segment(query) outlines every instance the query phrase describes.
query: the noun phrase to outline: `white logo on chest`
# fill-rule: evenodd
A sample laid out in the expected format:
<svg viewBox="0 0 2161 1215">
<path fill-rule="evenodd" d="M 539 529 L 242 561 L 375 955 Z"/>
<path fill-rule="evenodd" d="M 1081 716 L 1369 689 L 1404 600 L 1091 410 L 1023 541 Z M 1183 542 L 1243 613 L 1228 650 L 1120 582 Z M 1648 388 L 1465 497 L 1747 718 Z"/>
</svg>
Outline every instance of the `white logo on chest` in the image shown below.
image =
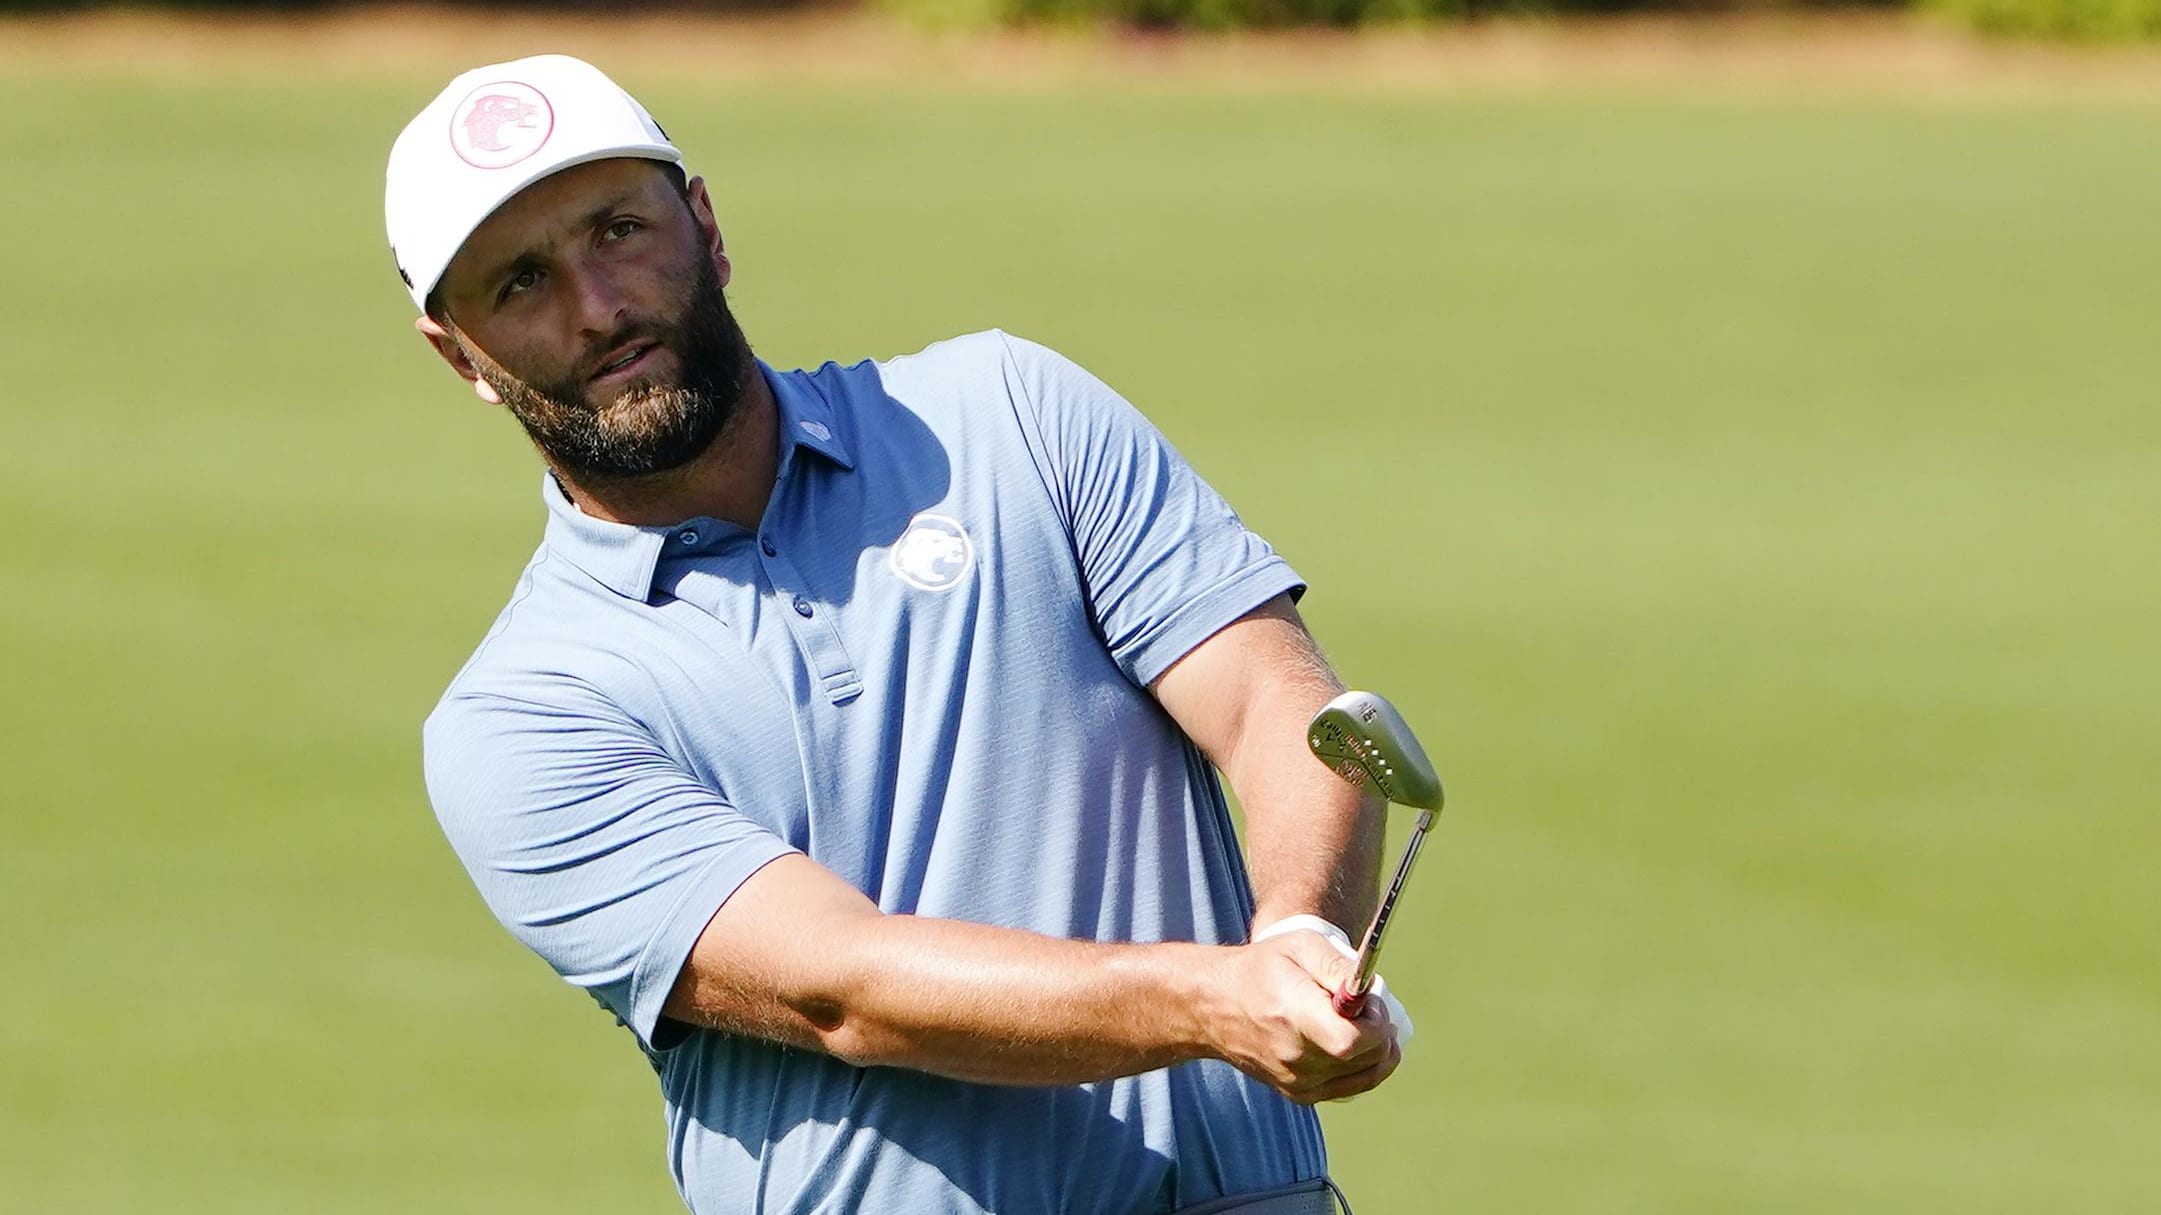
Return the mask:
<svg viewBox="0 0 2161 1215">
<path fill-rule="evenodd" d="M 915 516 L 890 552 L 889 563 L 893 572 L 906 582 L 921 589 L 940 591 L 950 590 L 970 572 L 974 563 L 973 546 L 968 534 L 956 520 L 943 515 L 927 512 Z"/>
</svg>

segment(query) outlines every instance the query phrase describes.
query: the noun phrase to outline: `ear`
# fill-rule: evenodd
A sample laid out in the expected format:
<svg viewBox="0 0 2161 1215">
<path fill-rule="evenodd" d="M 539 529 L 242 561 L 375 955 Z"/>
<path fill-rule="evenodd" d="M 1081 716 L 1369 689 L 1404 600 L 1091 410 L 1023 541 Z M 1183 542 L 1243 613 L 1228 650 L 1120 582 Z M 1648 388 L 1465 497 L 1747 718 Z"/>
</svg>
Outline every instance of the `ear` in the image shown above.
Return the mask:
<svg viewBox="0 0 2161 1215">
<path fill-rule="evenodd" d="M 463 349 L 440 322 L 424 314 L 415 320 L 415 328 L 424 337 L 439 356 L 459 375 L 472 385 L 477 396 L 491 405 L 502 405 L 501 397 L 489 383 L 481 377 L 477 368 Z"/>
<path fill-rule="evenodd" d="M 732 267 L 724 249 L 724 243 L 712 206 L 709 193 L 702 177 L 691 177 L 687 189 L 687 200 L 707 252 L 713 259 L 719 284 L 724 288 L 730 283 Z"/>
</svg>

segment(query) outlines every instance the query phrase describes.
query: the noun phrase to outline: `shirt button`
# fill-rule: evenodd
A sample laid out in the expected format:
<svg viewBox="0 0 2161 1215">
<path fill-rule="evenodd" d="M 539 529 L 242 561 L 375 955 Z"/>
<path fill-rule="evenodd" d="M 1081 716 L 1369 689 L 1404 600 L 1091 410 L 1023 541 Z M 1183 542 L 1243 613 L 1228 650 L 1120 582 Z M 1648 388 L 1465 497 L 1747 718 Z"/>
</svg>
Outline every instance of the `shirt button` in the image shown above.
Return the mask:
<svg viewBox="0 0 2161 1215">
<path fill-rule="evenodd" d="M 700 535 L 694 530 L 686 530 L 678 534 L 678 542 L 686 547 L 697 545 Z"/>
<path fill-rule="evenodd" d="M 777 556 L 778 551 L 776 545 L 769 539 L 761 537 L 760 543 L 762 552 L 768 557 L 772 557 Z"/>
<path fill-rule="evenodd" d="M 808 618 L 813 615 L 813 608 L 809 600 L 805 596 L 797 595 L 793 600 L 793 608 L 800 617 Z"/>
</svg>

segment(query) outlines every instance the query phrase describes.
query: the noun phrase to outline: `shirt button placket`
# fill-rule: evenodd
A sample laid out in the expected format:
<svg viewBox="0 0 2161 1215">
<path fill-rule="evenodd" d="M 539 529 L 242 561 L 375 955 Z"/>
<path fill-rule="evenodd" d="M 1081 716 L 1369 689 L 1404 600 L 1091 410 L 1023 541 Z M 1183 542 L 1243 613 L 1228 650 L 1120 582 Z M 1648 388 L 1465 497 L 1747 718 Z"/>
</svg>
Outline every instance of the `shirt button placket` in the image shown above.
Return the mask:
<svg viewBox="0 0 2161 1215">
<path fill-rule="evenodd" d="M 833 703 L 844 704 L 858 696 L 863 686 L 830 619 L 821 618 L 793 564 L 779 557 L 777 546 L 768 537 L 760 536 L 759 545 L 768 582 L 776 599 L 785 602 L 801 623 L 789 628 L 800 653 Z"/>
</svg>

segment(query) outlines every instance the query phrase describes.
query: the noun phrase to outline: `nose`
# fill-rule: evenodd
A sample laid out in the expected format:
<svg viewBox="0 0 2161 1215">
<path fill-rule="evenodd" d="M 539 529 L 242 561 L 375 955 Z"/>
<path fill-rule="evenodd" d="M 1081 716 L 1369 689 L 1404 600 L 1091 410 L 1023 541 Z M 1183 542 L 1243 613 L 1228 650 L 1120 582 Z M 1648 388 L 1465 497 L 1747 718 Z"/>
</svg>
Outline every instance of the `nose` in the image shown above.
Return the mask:
<svg viewBox="0 0 2161 1215">
<path fill-rule="evenodd" d="M 577 325 L 583 335 L 595 338 L 607 337 L 618 330 L 627 311 L 627 298 L 619 283 L 604 267 L 585 265 L 569 270 Z"/>
</svg>

